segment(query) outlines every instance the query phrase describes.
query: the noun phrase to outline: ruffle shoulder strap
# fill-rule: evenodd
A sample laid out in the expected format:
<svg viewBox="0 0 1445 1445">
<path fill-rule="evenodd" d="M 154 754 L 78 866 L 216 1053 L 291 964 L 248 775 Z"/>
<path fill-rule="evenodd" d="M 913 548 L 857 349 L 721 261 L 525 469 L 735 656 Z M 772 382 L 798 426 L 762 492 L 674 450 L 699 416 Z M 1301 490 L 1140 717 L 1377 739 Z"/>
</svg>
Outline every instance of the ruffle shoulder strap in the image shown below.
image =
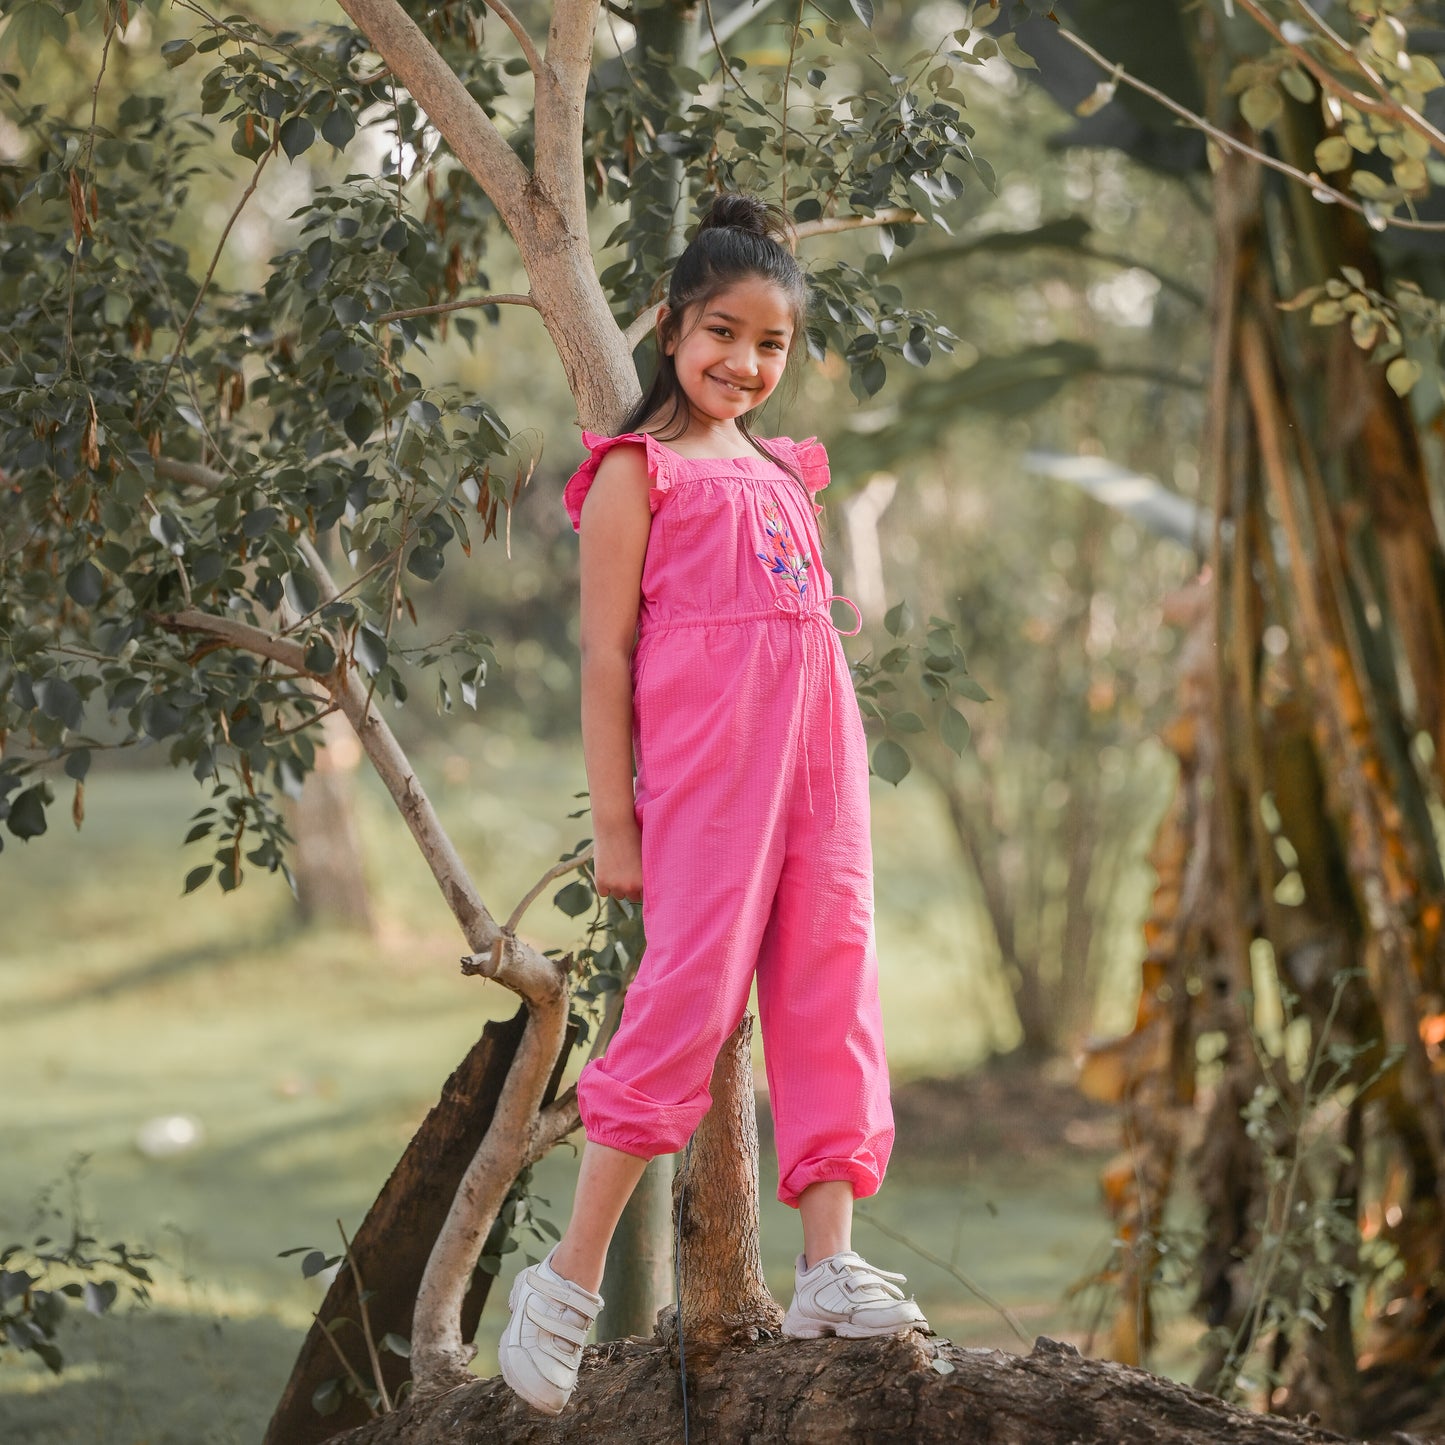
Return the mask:
<svg viewBox="0 0 1445 1445">
<path fill-rule="evenodd" d="M 612 448 L 623 444 L 643 446 L 650 480 L 649 499 L 651 511 L 656 512 L 662 498 L 672 485 L 672 455 L 649 434 L 631 433 L 610 437 L 591 433 L 584 430 L 581 436 L 591 455 L 566 483 L 563 498 L 565 507 L 575 530 L 579 529 L 583 502 L 594 480 L 601 461 Z"/>
<path fill-rule="evenodd" d="M 808 491 L 814 493 L 826 487 L 830 481 L 830 466 L 826 449 L 815 436 L 802 441 L 787 441 L 787 445 L 791 448 L 796 466 Z"/>
</svg>

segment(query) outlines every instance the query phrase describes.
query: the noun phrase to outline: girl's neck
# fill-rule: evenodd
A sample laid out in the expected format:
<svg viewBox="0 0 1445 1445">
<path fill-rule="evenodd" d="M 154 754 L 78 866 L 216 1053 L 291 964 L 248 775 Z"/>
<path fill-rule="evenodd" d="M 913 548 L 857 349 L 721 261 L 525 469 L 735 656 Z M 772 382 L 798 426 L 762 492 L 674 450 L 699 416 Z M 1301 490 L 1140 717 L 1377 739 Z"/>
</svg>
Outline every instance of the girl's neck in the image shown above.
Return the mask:
<svg viewBox="0 0 1445 1445">
<path fill-rule="evenodd" d="M 756 450 L 734 421 L 710 422 L 693 417 L 680 435 L 665 438 L 665 445 L 684 456 L 701 459 L 758 455 Z M 653 418 L 643 423 L 640 430 L 668 432 L 669 428 L 661 424 L 661 419 Z"/>
</svg>

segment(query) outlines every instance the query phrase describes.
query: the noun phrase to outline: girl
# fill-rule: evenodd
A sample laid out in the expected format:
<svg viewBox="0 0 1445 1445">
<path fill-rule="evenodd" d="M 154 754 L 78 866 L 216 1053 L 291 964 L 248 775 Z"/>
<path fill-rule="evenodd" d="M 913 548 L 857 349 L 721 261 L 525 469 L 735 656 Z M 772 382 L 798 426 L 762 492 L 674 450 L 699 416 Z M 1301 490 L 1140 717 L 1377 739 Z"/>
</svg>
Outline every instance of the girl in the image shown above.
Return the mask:
<svg viewBox="0 0 1445 1445">
<path fill-rule="evenodd" d="M 547 1259 L 517 1275 L 498 1359 L 506 1382 L 540 1411 L 558 1414 L 574 1388 L 584 1338 L 603 1303 L 598 1294 L 606 1251 L 621 1211 L 650 1157 L 682 1149 L 710 1104 L 708 1085 L 719 1046 L 740 1022 L 755 973 L 780 1173 L 779 1198 L 800 1210 L 804 1241 L 783 1332 L 790 1337 L 889 1335 L 928 1326 L 915 1302 L 849 1248 L 853 1200 L 879 1189 L 894 1135 L 876 984 L 865 740 L 846 662 L 829 616 L 830 580 L 822 565 L 813 494 L 828 483 L 828 458 L 816 441 L 755 440 L 747 420 L 775 389 L 802 338 L 806 290 L 784 214 L 749 196 L 720 195 L 675 267 L 657 326 L 659 366 L 650 390 L 613 438 L 583 434 L 592 456 L 566 485 L 565 502 L 581 540 L 582 738 L 593 812 L 597 892 L 644 902 L 648 946 L 606 1055 L 583 1068 L 577 1096 L 587 1138 L 570 1225 Z"/>
</svg>

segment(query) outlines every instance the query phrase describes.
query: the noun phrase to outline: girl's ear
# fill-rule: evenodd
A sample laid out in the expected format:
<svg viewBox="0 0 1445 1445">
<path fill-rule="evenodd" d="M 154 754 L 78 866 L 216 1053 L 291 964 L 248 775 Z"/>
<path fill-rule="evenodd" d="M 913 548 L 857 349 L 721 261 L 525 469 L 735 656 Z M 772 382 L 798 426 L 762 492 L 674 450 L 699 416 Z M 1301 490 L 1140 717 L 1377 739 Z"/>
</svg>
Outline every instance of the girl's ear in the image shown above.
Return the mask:
<svg viewBox="0 0 1445 1445">
<path fill-rule="evenodd" d="M 675 328 L 668 325 L 671 316 L 671 312 L 669 307 L 665 302 L 660 305 L 655 325 L 656 335 L 659 348 L 664 355 L 671 355 L 676 346 Z"/>
</svg>

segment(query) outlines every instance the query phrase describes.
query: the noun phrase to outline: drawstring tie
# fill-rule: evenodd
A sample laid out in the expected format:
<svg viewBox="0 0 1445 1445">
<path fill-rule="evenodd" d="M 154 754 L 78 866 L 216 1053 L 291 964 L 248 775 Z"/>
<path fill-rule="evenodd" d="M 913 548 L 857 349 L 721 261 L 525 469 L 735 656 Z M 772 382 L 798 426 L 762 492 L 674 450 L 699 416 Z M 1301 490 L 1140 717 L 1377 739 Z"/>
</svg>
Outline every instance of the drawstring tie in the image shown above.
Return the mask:
<svg viewBox="0 0 1445 1445">
<path fill-rule="evenodd" d="M 806 608 L 801 597 L 792 593 L 781 593 L 775 597 L 775 605 L 780 612 L 802 624 L 817 622 L 835 630 L 842 636 L 856 636 L 863 629 L 861 611 L 851 599 L 840 595 L 829 595 L 818 608 Z M 834 709 L 833 670 L 829 665 L 825 670 L 825 685 L 827 693 L 829 772 L 833 798 L 833 825 L 837 824 L 839 808 L 833 740 L 833 713 Z M 814 812 L 811 785 L 811 771 L 807 722 L 804 718 L 800 723 L 807 804 L 810 815 Z M 828 610 L 833 602 L 841 603 L 853 610 L 857 625 L 847 631 L 836 627 Z M 814 687 L 810 674 L 809 651 L 805 640 L 800 635 L 804 696 L 810 695 Z"/>
</svg>

